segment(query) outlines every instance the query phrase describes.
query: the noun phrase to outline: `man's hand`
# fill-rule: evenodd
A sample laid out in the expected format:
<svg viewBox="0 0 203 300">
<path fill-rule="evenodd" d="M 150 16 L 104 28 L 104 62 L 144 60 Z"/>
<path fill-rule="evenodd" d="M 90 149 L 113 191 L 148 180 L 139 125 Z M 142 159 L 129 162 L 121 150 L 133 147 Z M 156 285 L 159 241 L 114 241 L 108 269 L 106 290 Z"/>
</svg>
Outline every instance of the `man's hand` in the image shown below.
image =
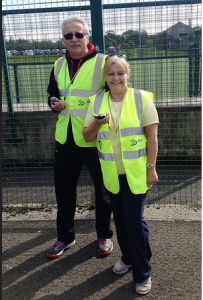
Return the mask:
<svg viewBox="0 0 203 300">
<path fill-rule="evenodd" d="M 50 100 L 51 104 L 51 108 L 56 111 L 61 111 L 66 108 L 66 102 L 55 97 L 51 97 Z M 53 101 L 55 104 L 52 104 Z"/>
</svg>

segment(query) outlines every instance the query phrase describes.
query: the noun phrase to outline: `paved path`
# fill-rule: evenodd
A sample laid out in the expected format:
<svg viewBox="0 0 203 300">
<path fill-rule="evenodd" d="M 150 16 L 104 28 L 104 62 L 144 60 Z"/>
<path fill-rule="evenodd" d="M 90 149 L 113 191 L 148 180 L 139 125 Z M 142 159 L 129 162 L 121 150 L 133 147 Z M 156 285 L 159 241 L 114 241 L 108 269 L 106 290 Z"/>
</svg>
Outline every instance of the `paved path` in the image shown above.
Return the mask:
<svg viewBox="0 0 203 300">
<path fill-rule="evenodd" d="M 95 219 L 88 219 L 79 219 L 75 221 L 76 231 L 76 244 L 67 251 L 59 258 L 55 260 L 48 259 L 45 255 L 45 250 L 55 241 L 56 233 L 55 220 L 15 221 L 4 221 L 2 238 L 3 252 L 2 258 L 3 264 L 3 300 L 86 300 L 101 300 L 132 300 L 138 298 L 160 300 L 201 300 L 201 221 L 167 220 L 148 220 L 152 253 L 152 291 L 146 296 L 138 296 L 134 289 L 131 270 L 125 275 L 117 275 L 113 273 L 112 268 L 116 261 L 120 259 L 121 254 L 117 243 L 114 224 L 112 219 L 114 250 L 110 256 L 100 257 L 96 250 L 96 237 L 94 227 Z"/>
</svg>

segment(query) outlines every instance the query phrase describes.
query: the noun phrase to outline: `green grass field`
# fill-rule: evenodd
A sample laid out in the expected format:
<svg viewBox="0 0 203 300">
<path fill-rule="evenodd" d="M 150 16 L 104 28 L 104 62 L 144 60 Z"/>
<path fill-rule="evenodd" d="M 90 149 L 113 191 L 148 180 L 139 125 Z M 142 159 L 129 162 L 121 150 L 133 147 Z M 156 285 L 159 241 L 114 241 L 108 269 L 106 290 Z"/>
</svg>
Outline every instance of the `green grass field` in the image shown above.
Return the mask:
<svg viewBox="0 0 203 300">
<path fill-rule="evenodd" d="M 131 67 L 130 86 L 141 89 L 153 92 L 155 99 L 163 99 L 189 97 L 189 63 L 188 58 L 183 58 L 174 58 L 168 59 L 164 58 L 160 59 L 150 59 L 129 61 Z M 8 57 L 8 64 L 13 63 L 35 63 L 35 65 L 20 65 L 17 67 L 18 75 L 18 80 L 16 81 L 14 75 L 14 70 L 13 66 L 9 66 L 9 70 L 11 87 L 13 103 L 17 103 L 17 99 L 15 81 L 18 82 L 19 87 L 20 103 L 47 103 L 47 88 L 50 74 L 53 64 L 37 64 L 44 62 L 53 62 L 59 58 L 59 56 L 30 56 L 28 57 Z M 6 104 L 7 102 L 4 74 L 2 72 L 2 103 Z"/>
<path fill-rule="evenodd" d="M 182 58 L 166 59 L 161 59 L 153 60 L 135 61 L 131 61 L 131 72 L 130 81 L 132 86 L 138 88 L 152 92 L 154 95 L 155 99 L 185 98 L 189 96 L 189 65 L 188 58 Z"/>
</svg>

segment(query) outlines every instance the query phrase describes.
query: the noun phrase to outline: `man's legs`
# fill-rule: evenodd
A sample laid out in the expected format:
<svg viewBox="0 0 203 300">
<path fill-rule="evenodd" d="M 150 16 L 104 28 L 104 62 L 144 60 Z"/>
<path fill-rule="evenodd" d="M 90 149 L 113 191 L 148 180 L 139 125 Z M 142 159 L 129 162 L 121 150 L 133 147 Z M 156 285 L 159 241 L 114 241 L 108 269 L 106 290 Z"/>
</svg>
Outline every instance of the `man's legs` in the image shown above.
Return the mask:
<svg viewBox="0 0 203 300">
<path fill-rule="evenodd" d="M 110 229 L 111 208 L 109 199 L 104 189 L 101 171 L 96 147 L 81 148 L 74 144 L 66 144 L 62 145 L 57 142 L 56 143 L 54 171 L 55 177 L 55 190 L 58 207 L 57 220 L 58 241 L 63 242 L 65 245 L 74 241 L 75 237 L 74 219 L 76 204 L 76 191 L 79 177 L 82 169 L 83 161 L 86 163 L 92 177 L 95 189 L 96 215 L 96 230 L 98 239 L 110 239 L 113 233 Z M 107 240 L 108 246 L 104 240 L 105 245 L 101 245 L 102 249 L 101 255 L 111 254 L 113 247 L 111 240 Z M 107 246 L 111 250 L 106 251 Z M 46 256 L 53 257 L 48 255 Z"/>
<path fill-rule="evenodd" d="M 82 148 L 83 154 L 83 158 L 92 178 L 95 190 L 96 217 L 96 225 L 97 237 L 98 239 L 102 238 L 104 239 L 111 238 L 113 234 L 111 229 L 110 231 L 110 226 L 111 212 L 112 212 L 109 198 L 104 187 L 103 182 L 102 174 L 99 160 L 98 156 L 98 152 L 96 147 L 91 147 L 87 148 Z"/>
<path fill-rule="evenodd" d="M 98 253 L 101 255 L 106 255 L 110 254 L 113 250 L 113 244 L 111 240 L 113 233 L 111 229 L 110 230 L 111 212 L 112 212 L 109 198 L 104 187 L 103 182 L 102 174 L 99 160 L 98 156 L 97 147 L 90 147 L 88 148 L 84 148 L 82 149 L 84 161 L 89 171 L 92 178 L 95 190 L 96 217 L 96 229 L 98 241 Z"/>
<path fill-rule="evenodd" d="M 48 257 L 54 258 L 58 257 L 63 254 L 64 249 L 72 246 L 75 242 L 75 235 L 74 220 L 76 204 L 76 190 L 79 177 L 81 172 L 82 166 L 82 159 L 78 150 L 79 147 L 73 143 L 66 144 L 62 145 L 56 141 L 56 146 L 54 156 L 54 166 L 55 188 L 56 198 L 58 207 L 57 218 L 57 228 L 58 236 L 57 241 L 46 253 Z"/>
<path fill-rule="evenodd" d="M 64 244 L 72 242 L 75 238 L 74 218 L 75 214 L 76 202 L 76 190 L 79 177 L 81 172 L 82 166 L 82 160 L 78 151 L 78 147 L 74 144 L 66 144 L 62 145 L 56 142 L 55 157 L 54 167 L 55 181 L 55 190 L 57 203 L 58 205 L 57 222 L 58 240 L 64 242 Z"/>
</svg>

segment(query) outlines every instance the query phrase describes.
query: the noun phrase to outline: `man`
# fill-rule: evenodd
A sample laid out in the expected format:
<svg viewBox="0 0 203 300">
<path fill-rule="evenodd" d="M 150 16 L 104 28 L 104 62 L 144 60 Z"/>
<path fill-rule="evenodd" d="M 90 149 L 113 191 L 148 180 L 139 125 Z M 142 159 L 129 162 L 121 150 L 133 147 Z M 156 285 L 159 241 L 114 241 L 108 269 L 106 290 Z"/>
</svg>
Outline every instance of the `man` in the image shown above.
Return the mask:
<svg viewBox="0 0 203 300">
<path fill-rule="evenodd" d="M 75 244 L 75 234 L 74 219 L 76 204 L 76 190 L 79 177 L 82 169 L 83 163 L 85 163 L 91 175 L 95 189 L 96 215 L 96 228 L 98 243 L 98 253 L 101 255 L 109 255 L 113 250 L 113 245 L 111 238 L 113 233 L 110 229 L 110 225 L 111 209 L 109 199 L 105 192 L 103 185 L 102 175 L 95 140 L 91 143 L 86 143 L 82 134 L 86 114 L 89 103 L 88 97 L 105 88 L 105 82 L 102 71 L 105 60 L 105 55 L 99 53 L 99 48 L 89 43 L 89 30 L 87 24 L 81 19 L 79 17 L 66 19 L 62 24 L 63 41 L 67 50 L 65 56 L 56 61 L 51 73 L 49 85 L 47 90 L 49 94 L 48 103 L 51 108 L 54 112 L 59 112 L 55 135 L 56 143 L 54 161 L 55 190 L 58 207 L 57 220 L 58 240 L 47 250 L 46 255 L 51 258 L 56 258 L 62 255 L 64 250 Z"/>
</svg>

